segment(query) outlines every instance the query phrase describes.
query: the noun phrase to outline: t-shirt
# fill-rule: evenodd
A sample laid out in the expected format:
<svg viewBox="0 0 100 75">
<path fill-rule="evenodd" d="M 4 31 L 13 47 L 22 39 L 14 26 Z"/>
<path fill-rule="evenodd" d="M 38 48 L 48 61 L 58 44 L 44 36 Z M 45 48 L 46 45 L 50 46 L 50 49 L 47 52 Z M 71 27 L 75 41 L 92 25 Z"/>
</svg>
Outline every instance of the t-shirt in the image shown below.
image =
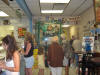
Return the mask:
<svg viewBox="0 0 100 75">
<path fill-rule="evenodd" d="M 76 39 L 77 40 L 74 40 L 72 45 L 75 51 L 81 51 L 82 49 L 82 45 L 81 41 Z"/>
</svg>

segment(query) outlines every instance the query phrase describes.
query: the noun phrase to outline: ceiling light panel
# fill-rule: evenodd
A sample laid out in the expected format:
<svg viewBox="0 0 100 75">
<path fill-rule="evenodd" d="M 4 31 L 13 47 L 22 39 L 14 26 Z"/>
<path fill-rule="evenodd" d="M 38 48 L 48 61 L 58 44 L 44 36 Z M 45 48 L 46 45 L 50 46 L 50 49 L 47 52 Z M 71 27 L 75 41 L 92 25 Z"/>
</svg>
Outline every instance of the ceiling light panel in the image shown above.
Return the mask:
<svg viewBox="0 0 100 75">
<path fill-rule="evenodd" d="M 40 3 L 69 3 L 70 0 L 40 0 Z"/>
<path fill-rule="evenodd" d="M 10 16 L 5 13 L 6 12 L 0 11 L 0 12 L 0 16 L 4 17 L 8 16 Z"/>
<path fill-rule="evenodd" d="M 63 10 L 41 10 L 41 13 L 63 13 Z"/>
</svg>

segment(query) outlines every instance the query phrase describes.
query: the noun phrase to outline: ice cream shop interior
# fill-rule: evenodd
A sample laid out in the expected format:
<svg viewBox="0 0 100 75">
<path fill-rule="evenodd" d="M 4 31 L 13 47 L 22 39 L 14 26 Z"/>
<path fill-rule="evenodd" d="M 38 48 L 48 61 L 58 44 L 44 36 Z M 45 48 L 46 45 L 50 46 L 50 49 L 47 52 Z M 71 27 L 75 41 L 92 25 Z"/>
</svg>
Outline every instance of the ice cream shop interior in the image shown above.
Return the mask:
<svg viewBox="0 0 100 75">
<path fill-rule="evenodd" d="M 100 0 L 0 0 L 0 75 L 100 75 Z"/>
</svg>

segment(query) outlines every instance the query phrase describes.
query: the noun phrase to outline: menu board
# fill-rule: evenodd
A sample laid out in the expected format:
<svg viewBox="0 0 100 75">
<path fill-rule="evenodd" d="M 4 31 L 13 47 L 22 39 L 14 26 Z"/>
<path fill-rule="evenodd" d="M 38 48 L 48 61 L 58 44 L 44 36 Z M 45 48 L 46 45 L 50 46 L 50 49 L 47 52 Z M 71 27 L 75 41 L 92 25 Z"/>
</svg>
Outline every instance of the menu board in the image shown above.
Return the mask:
<svg viewBox="0 0 100 75">
<path fill-rule="evenodd" d="M 18 38 L 24 38 L 26 32 L 26 28 L 22 28 L 20 26 L 18 29 Z"/>
<path fill-rule="evenodd" d="M 96 19 L 96 23 L 99 24 L 100 24 L 100 0 L 94 0 L 95 9 Z"/>
</svg>

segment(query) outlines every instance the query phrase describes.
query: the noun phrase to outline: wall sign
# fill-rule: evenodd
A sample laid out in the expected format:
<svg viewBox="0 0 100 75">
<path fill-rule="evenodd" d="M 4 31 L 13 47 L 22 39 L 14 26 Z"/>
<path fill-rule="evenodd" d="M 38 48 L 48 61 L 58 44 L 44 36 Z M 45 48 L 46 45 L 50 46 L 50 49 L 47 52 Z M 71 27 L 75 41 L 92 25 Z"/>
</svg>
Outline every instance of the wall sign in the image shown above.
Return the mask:
<svg viewBox="0 0 100 75">
<path fill-rule="evenodd" d="M 83 37 L 82 46 L 83 46 L 83 50 L 85 50 L 87 52 L 93 51 L 94 47 L 94 37 L 90 37 L 86 36 L 88 37 Z"/>
</svg>

